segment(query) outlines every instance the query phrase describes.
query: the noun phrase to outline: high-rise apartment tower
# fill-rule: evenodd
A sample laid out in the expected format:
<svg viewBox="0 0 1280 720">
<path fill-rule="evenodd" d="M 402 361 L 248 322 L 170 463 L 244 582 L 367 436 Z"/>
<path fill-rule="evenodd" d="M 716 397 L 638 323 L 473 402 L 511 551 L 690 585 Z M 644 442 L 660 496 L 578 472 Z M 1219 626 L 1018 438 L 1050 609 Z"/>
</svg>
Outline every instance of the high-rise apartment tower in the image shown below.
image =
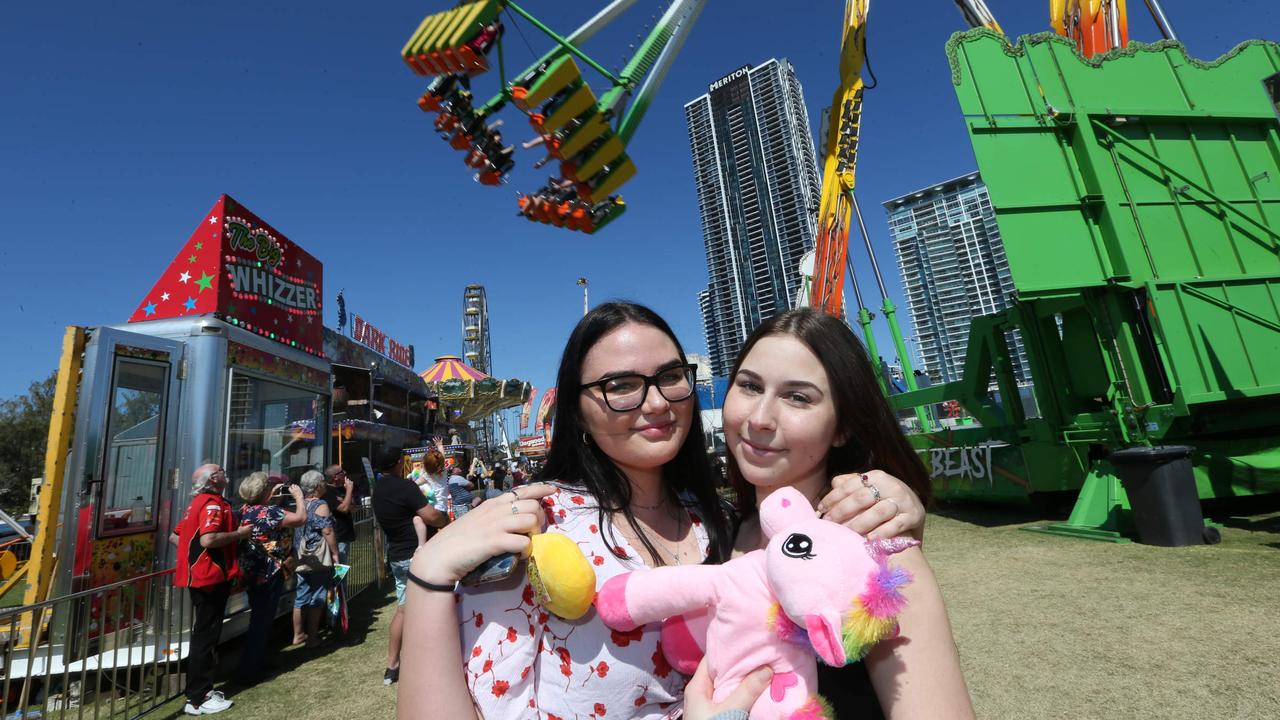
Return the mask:
<svg viewBox="0 0 1280 720">
<path fill-rule="evenodd" d="M 892 240 L 899 265 L 922 368 L 934 382 L 958 381 L 963 373 L 971 318 L 1004 310 L 1009 306 L 1014 286 L 987 190 L 976 172 L 885 201 Z M 1010 356 L 1018 383 L 1027 383 L 1030 379 L 1025 350 L 1017 333 L 1011 335 Z"/>
<path fill-rule="evenodd" d="M 799 263 L 805 253 L 813 249 L 820 192 L 820 178 L 802 89 L 790 62 L 771 58 L 755 67 L 744 66 L 710 84 L 708 92 L 685 105 L 708 268 L 708 288 L 698 298 L 713 371 L 718 376 L 726 375 L 748 334 L 765 318 L 790 308 L 800 284 Z"/>
</svg>

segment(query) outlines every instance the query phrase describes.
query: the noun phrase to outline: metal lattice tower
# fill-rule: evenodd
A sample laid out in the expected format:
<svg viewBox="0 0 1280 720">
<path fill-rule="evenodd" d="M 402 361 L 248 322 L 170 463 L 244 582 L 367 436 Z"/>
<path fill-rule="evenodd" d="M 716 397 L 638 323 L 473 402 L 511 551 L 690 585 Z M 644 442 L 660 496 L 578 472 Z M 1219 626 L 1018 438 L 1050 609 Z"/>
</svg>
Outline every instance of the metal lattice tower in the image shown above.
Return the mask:
<svg viewBox="0 0 1280 720">
<path fill-rule="evenodd" d="M 464 297 L 462 321 L 463 354 L 466 364 L 487 375 L 492 375 L 489 323 L 486 294 L 482 285 L 472 284 L 464 288 Z M 489 416 L 472 422 L 472 427 L 475 433 L 477 450 L 487 454 L 492 444 L 493 436 L 493 416 Z"/>
</svg>

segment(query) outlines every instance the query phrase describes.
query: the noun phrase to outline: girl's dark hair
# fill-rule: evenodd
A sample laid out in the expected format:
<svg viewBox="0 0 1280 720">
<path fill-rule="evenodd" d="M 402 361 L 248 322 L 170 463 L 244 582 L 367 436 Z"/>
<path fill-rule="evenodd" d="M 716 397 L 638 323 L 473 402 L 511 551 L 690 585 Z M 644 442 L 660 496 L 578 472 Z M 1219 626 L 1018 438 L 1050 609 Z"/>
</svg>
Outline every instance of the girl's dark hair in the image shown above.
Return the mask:
<svg viewBox="0 0 1280 720">
<path fill-rule="evenodd" d="M 927 507 L 932 499 L 931 480 L 918 456 L 907 440 L 879 385 L 877 373 L 863 344 L 842 320 L 810 308 L 799 308 L 769 318 L 750 335 L 739 354 L 730 374 L 730 387 L 743 362 L 757 342 L 766 336 L 789 335 L 806 345 L 820 361 L 827 375 L 832 393 L 838 433 L 848 439 L 841 447 L 832 447 L 827 457 L 827 477 L 879 469 L 900 479 L 913 490 Z M 755 511 L 755 489 L 742 476 L 731 453 L 727 459 L 729 478 L 738 495 L 739 510 L 744 514 Z"/>
<path fill-rule="evenodd" d="M 687 362 L 683 349 L 667 323 L 649 308 L 631 302 L 611 302 L 597 306 L 585 315 L 573 330 L 564 350 L 557 375 L 557 392 L 551 448 L 539 476 L 562 484 L 582 487 L 598 499 L 601 531 L 609 532 L 610 546 L 618 545 L 604 516 L 609 512 L 622 513 L 636 530 L 645 549 L 658 564 L 665 564 L 648 537 L 639 528 L 630 509 L 631 487 L 626 477 L 595 443 L 583 441 L 585 430 L 579 402 L 583 360 L 592 347 L 606 334 L 629 322 L 652 326 L 668 336 L 675 346 L 681 363 Z M 696 394 L 686 401 L 693 403 L 690 431 L 675 457 L 663 467 L 663 485 L 669 501 L 686 505 L 699 512 L 709 539 L 708 564 L 728 560 L 732 546 L 732 534 L 715 489 L 714 476 L 703 445 L 704 439 Z M 693 503 L 681 501 L 681 493 L 693 497 Z"/>
</svg>

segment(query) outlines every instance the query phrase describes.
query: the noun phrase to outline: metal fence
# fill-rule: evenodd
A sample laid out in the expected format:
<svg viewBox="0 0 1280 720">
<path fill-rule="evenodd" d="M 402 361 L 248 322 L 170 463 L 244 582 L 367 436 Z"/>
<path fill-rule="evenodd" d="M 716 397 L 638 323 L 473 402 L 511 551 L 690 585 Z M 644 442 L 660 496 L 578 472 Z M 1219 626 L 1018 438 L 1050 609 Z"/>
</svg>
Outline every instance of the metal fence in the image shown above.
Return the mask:
<svg viewBox="0 0 1280 720">
<path fill-rule="evenodd" d="M 192 612 L 186 588 L 173 588 L 171 569 L 37 603 L 0 611 L 0 720 L 34 720 L 38 718 L 131 720 L 177 697 L 183 691 L 185 675 L 179 662 L 187 657 Z M 362 507 L 351 510 L 357 536 L 348 549 L 347 598 L 353 598 L 373 585 L 381 585 L 385 573 L 383 545 L 371 509 Z"/>
<path fill-rule="evenodd" d="M 136 717 L 169 700 L 181 690 L 181 672 L 176 660 L 186 655 L 186 633 L 190 625 L 191 609 L 184 589 L 172 587 L 172 569 L 38 603 L 0 611 L 0 639 L 3 643 L 3 717 L 7 720 L 25 720 L 33 718 Z"/>
</svg>

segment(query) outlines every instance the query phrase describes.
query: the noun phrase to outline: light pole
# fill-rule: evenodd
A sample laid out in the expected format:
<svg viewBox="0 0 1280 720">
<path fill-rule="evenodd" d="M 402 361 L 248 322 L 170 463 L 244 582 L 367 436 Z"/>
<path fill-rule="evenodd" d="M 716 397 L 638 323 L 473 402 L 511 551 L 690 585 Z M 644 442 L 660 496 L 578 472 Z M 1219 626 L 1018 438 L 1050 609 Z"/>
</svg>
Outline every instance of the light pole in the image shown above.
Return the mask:
<svg viewBox="0 0 1280 720">
<path fill-rule="evenodd" d="M 588 280 L 584 277 L 580 277 L 576 280 L 577 284 L 583 288 L 583 317 L 587 314 L 589 308 L 588 297 Z"/>
</svg>

